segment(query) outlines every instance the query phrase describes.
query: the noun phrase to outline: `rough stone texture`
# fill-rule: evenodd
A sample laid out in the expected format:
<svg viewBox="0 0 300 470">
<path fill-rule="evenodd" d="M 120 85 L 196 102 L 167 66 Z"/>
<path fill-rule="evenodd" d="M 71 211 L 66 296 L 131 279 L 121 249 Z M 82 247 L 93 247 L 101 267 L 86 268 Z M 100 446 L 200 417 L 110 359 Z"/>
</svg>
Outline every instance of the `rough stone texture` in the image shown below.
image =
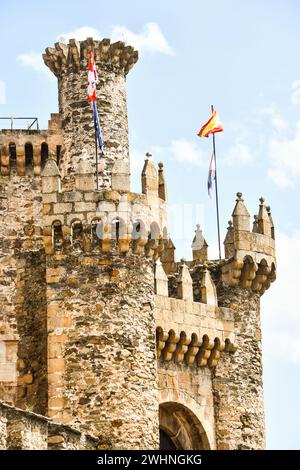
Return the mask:
<svg viewBox="0 0 300 470">
<path fill-rule="evenodd" d="M 40 265 L 43 251 L 41 232 L 41 181 L 39 176 L 28 175 L 21 178 L 13 167 L 10 176 L 0 176 L 1 197 L 0 250 L 0 297 L 1 301 L 0 320 L 0 343 L 7 352 L 12 351 L 6 357 L 6 371 L 10 371 L 10 375 L 5 376 L 0 384 L 1 398 L 10 403 L 15 403 L 17 399 L 17 365 L 21 375 L 25 375 L 31 366 L 21 360 L 16 363 L 16 357 L 21 358 L 28 355 L 28 351 L 24 352 L 24 342 L 28 342 L 29 347 L 36 346 L 31 337 L 45 336 L 44 326 L 36 332 L 35 328 L 42 326 L 41 322 L 45 319 L 45 286 L 40 275 L 44 265 Z M 37 293 L 36 303 L 29 308 L 30 299 Z M 36 411 L 45 411 L 46 405 L 41 408 L 35 402 Z M 39 368 L 36 363 L 36 374 L 40 376 L 41 372 L 37 372 Z M 33 385 L 34 378 L 30 385 L 33 390 L 37 383 Z M 36 354 L 36 360 L 40 350 L 39 345 Z M 16 354 L 13 353 L 12 348 L 16 348 Z M 27 357 L 29 361 L 34 358 Z M 38 279 L 39 285 L 35 285 Z M 37 338 L 38 344 L 41 338 Z M 29 298 L 25 297 L 28 292 Z M 31 330 L 29 325 L 34 326 Z"/>
<path fill-rule="evenodd" d="M 230 358 L 223 354 L 214 372 L 213 384 L 216 420 L 216 428 L 217 448 L 222 450 L 231 449 L 260 449 L 265 447 L 262 363 L 262 351 L 260 317 L 259 306 L 260 296 L 248 290 L 238 288 L 222 289 L 219 293 L 219 302 L 231 308 L 235 313 L 234 329 L 238 352 Z"/>
<path fill-rule="evenodd" d="M 48 427 L 48 450 L 96 450 L 100 441 L 94 437 L 86 434 L 72 428 L 68 426 L 49 422 Z"/>
<path fill-rule="evenodd" d="M 0 402 L 0 421 L 2 425 L 0 429 L 0 442 L 2 442 L 3 448 L 10 450 L 47 450 L 48 425 L 48 420 L 44 417 L 31 412 L 27 412 L 7 405 Z"/>
<path fill-rule="evenodd" d="M 2 413 L 0 413 L 0 450 L 6 450 L 7 446 L 7 429 L 6 431 L 7 420 L 6 416 Z"/>
<path fill-rule="evenodd" d="M 169 435 L 172 433 L 176 439 L 176 446 L 180 449 L 216 449 L 215 436 L 215 429 L 214 406 L 213 400 L 211 371 L 207 368 L 200 369 L 194 366 L 189 366 L 185 364 L 175 364 L 171 362 L 166 363 L 159 361 L 158 365 L 159 385 L 159 397 L 161 412 L 164 416 L 164 421 L 160 420 L 160 425 Z M 174 432 L 174 420 L 179 414 L 181 419 L 187 421 L 187 425 L 176 426 L 176 432 Z M 175 408 L 173 413 L 169 406 L 165 405 L 172 402 Z"/>
<path fill-rule="evenodd" d="M 0 450 L 90 450 L 96 450 L 100 441 L 94 437 L 67 426 L 50 422 L 49 419 L 41 415 L 16 408 L 0 402 Z"/>
<path fill-rule="evenodd" d="M 141 259 L 135 255 L 125 257 L 74 252 L 68 255 L 58 254 L 47 259 L 47 274 L 51 269 L 61 273 L 60 278 L 48 284 L 48 329 L 49 415 L 58 421 L 75 425 L 80 422 L 82 427 L 97 435 L 103 448 L 125 448 L 132 449 L 155 448 L 158 444 L 158 408 L 155 359 L 155 341 L 153 268 L 151 261 Z"/>
<path fill-rule="evenodd" d="M 17 327 L 20 338 L 18 345 L 18 358 L 17 367 L 19 372 L 17 398 L 15 403 L 18 407 L 25 408 L 29 407 L 34 411 L 38 413 L 46 414 L 47 410 L 47 313 L 46 286 L 46 279 L 45 256 L 44 250 L 39 250 L 41 251 L 25 253 L 18 259 L 17 279 L 18 289 L 18 300 L 16 304 Z"/>
</svg>

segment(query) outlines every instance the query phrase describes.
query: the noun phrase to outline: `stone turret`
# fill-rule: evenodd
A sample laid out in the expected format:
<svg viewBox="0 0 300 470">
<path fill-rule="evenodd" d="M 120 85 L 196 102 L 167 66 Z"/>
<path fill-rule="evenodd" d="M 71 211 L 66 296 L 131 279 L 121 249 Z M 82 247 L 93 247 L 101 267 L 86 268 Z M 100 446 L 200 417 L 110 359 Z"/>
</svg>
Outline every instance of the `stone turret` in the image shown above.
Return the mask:
<svg viewBox="0 0 300 470">
<path fill-rule="evenodd" d="M 149 151 L 148 153 L 147 151 L 144 166 L 142 172 L 142 193 L 151 195 L 152 194 L 157 195 L 159 190 L 158 175 L 157 170 L 152 160 L 152 155 Z"/>
<path fill-rule="evenodd" d="M 121 42 L 111 44 L 109 38 L 98 41 L 89 38 L 81 42 L 71 39 L 67 45 L 58 43 L 53 47 L 48 47 L 43 56 L 45 63 L 58 79 L 59 109 L 63 124 L 64 146 L 61 165 L 62 177 L 72 186 L 74 179 L 74 173 L 83 150 L 85 147 L 91 164 L 95 167 L 95 139 L 92 110 L 87 99 L 87 71 L 89 52 L 93 52 L 99 79 L 97 86 L 97 102 L 105 151 L 105 158 L 100 158 L 99 187 L 111 188 L 111 173 L 114 162 L 119 158 L 129 162 L 128 128 L 126 87 L 125 89 L 126 76 L 138 59 L 138 52 Z"/>
<path fill-rule="evenodd" d="M 260 310 L 260 297 L 275 279 L 276 275 L 275 242 L 271 232 L 270 218 L 262 197 L 260 200 L 259 213 L 255 218 L 252 233 L 250 229 L 250 216 L 244 204 L 241 193 L 237 193 L 237 200 L 233 215 L 233 225 L 230 220 L 226 237 L 224 242 L 226 261 L 221 267 L 221 281 L 218 285 L 218 301 L 220 306 L 232 306 L 236 313 L 234 330 L 238 352 L 229 361 L 227 356 L 223 355 L 214 372 L 214 385 L 217 441 L 219 449 L 256 449 L 263 448 L 265 444 L 264 422 L 262 356 Z"/>
<path fill-rule="evenodd" d="M 237 200 L 235 208 L 232 215 L 233 219 L 233 226 L 230 220 L 226 237 L 224 242 L 225 250 L 225 257 L 230 260 L 222 268 L 222 274 L 223 282 L 231 286 L 235 286 L 242 282 L 245 287 L 251 287 L 254 291 L 258 290 L 262 293 L 268 288 L 275 277 L 276 264 L 275 253 L 274 227 L 264 203 L 264 199 L 260 198 L 259 212 L 258 216 L 255 216 L 252 232 L 250 230 L 250 215 L 244 204 L 241 193 L 237 193 Z M 262 270 L 265 274 L 260 278 Z"/>
<path fill-rule="evenodd" d="M 159 162 L 158 167 L 159 165 L 158 176 L 158 182 L 159 186 L 158 189 L 159 193 L 159 197 L 163 200 L 167 201 L 167 191 L 166 184 L 164 176 L 164 172 L 163 167 L 164 167 L 163 162 Z"/>
<path fill-rule="evenodd" d="M 204 261 L 208 260 L 208 255 L 207 251 L 208 249 L 208 245 L 202 233 L 202 231 L 199 224 L 197 224 L 197 226 L 192 244 L 193 260 Z"/>
<path fill-rule="evenodd" d="M 249 231 L 250 223 L 250 216 L 248 211 L 244 204 L 244 200 L 242 198 L 242 193 L 238 192 L 237 195 L 236 204 L 232 214 L 233 222 L 233 226 L 236 231 L 245 232 Z"/>
</svg>

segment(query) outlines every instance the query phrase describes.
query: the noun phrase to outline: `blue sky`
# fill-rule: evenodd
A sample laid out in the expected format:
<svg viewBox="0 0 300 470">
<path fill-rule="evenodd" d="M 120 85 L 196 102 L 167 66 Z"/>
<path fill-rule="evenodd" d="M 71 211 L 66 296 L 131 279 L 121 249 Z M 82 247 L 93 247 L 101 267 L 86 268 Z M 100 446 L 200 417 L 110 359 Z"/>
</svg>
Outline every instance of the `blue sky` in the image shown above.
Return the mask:
<svg viewBox="0 0 300 470">
<path fill-rule="evenodd" d="M 299 277 L 300 229 L 298 202 L 300 195 L 300 73 L 297 53 L 300 49 L 300 3 L 296 0 L 217 0 L 210 2 L 199 0 L 170 0 L 145 2 L 130 0 L 97 1 L 92 4 L 76 0 L 61 2 L 54 0 L 48 2 L 12 0 L 1 4 L 0 54 L 0 116 L 38 116 L 42 127 L 46 126 L 50 113 L 57 111 L 56 82 L 41 62 L 41 52 L 64 34 L 90 32 L 99 37 L 120 37 L 140 48 L 140 59 L 127 78 L 131 153 L 134 190 L 139 191 L 139 176 L 146 151 L 151 150 L 156 161 L 164 160 L 167 179 L 170 205 L 179 209 L 188 222 L 181 231 L 172 219 L 171 227 L 177 248 L 177 256 L 191 259 L 190 246 L 195 223 L 200 221 L 211 250 L 211 257 L 216 256 L 216 228 L 214 202 L 207 197 L 206 184 L 211 148 L 211 139 L 198 139 L 196 133 L 209 116 L 211 103 L 216 106 L 226 131 L 217 135 L 217 150 L 220 200 L 221 230 L 224 236 L 237 191 L 243 191 L 246 204 L 252 215 L 258 211 L 258 199 L 262 194 L 271 206 L 275 223 L 278 255 L 278 279 L 262 300 L 265 378 L 265 396 L 268 448 L 300 448 L 299 410 L 300 376 L 300 318 L 296 295 Z M 183 205 L 192 212 L 190 217 L 183 212 Z"/>
</svg>

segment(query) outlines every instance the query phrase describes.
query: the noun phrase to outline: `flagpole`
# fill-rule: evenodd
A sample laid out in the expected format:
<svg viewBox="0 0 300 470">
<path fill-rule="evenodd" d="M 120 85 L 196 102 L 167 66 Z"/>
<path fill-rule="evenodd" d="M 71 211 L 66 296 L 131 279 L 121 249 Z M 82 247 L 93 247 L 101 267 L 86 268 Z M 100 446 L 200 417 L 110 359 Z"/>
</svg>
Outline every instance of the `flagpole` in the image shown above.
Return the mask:
<svg viewBox="0 0 300 470">
<path fill-rule="evenodd" d="M 217 173 L 216 151 L 215 148 L 215 133 L 213 133 L 213 151 L 215 162 L 215 181 L 216 201 L 216 205 L 217 221 L 218 241 L 219 256 L 219 260 L 221 260 L 221 251 L 220 232 L 219 213 L 218 193 Z M 213 114 L 214 109 L 213 105 L 211 105 L 211 111 Z"/>
<path fill-rule="evenodd" d="M 99 188 L 99 181 L 98 161 L 98 153 L 97 130 L 95 125 L 95 147 L 96 165 L 96 189 L 98 192 Z"/>
<path fill-rule="evenodd" d="M 97 131 L 96 112 L 96 102 L 94 99 L 93 104 L 93 118 L 94 122 L 95 140 L 95 151 L 96 169 L 96 189 L 98 192 L 99 188 L 99 180 L 98 175 L 99 177 L 98 164 L 98 138 Z"/>
</svg>

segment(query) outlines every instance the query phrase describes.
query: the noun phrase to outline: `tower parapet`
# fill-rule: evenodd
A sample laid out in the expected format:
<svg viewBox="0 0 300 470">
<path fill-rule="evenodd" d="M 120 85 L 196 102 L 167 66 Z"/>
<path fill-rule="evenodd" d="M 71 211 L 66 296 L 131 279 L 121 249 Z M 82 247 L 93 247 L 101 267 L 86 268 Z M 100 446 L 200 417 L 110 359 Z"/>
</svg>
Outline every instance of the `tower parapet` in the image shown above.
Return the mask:
<svg viewBox="0 0 300 470">
<path fill-rule="evenodd" d="M 53 113 L 49 121 L 47 130 L 17 130 L 2 129 L 0 132 L 0 167 L 1 176 L 39 176 L 49 156 L 56 159 L 58 164 L 63 144 L 63 140 L 60 115 Z"/>
<path fill-rule="evenodd" d="M 253 291 L 263 293 L 275 279 L 276 275 L 275 242 L 274 226 L 270 214 L 265 206 L 264 199 L 260 198 L 259 214 L 255 218 L 252 231 L 250 231 L 250 215 L 244 204 L 242 197 L 242 193 L 237 193 L 237 198 L 235 207 L 232 215 L 233 223 L 230 220 L 226 237 L 224 242 L 225 250 L 225 258 L 228 259 L 221 268 L 222 274 L 222 280 L 226 285 L 237 286 L 240 284 L 245 288 L 251 288 Z"/>
</svg>

